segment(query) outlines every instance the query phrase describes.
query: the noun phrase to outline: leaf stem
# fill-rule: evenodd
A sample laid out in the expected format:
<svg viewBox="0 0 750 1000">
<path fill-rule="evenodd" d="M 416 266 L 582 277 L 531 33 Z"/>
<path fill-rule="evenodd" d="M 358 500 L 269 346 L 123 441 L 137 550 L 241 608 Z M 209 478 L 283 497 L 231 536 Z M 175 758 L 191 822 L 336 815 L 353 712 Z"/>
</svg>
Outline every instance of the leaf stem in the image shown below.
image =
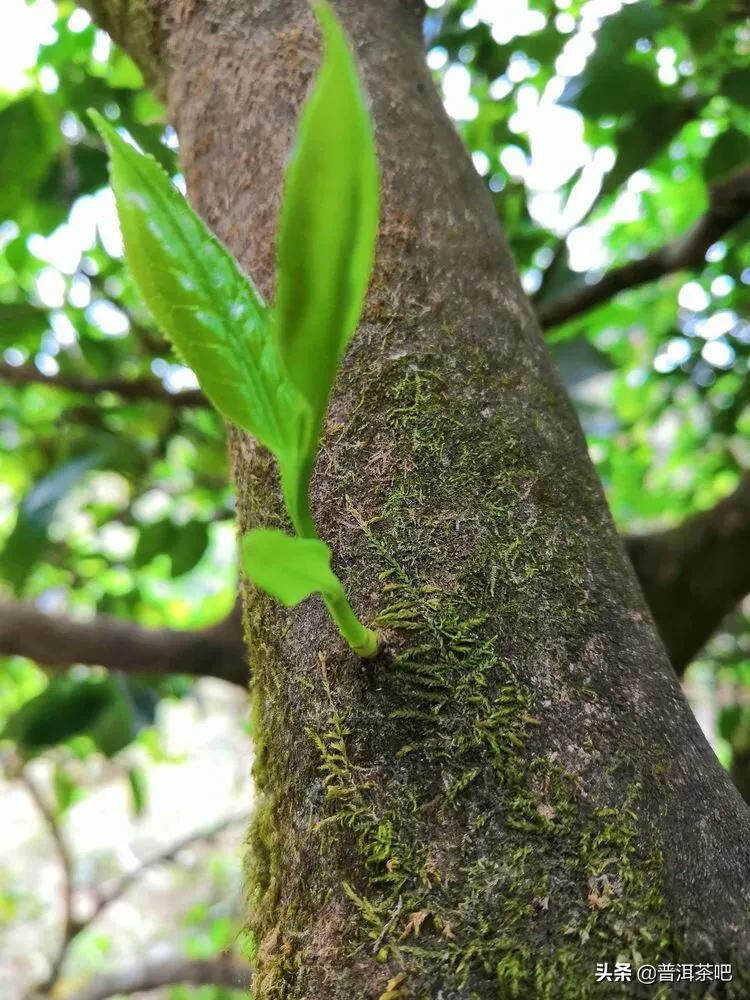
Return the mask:
<svg viewBox="0 0 750 1000">
<path fill-rule="evenodd" d="M 369 658 L 375 656 L 380 646 L 380 640 L 376 632 L 367 628 L 359 621 L 350 604 L 342 587 L 337 595 L 323 595 L 327 607 L 342 636 L 359 656 L 363 658 Z"/>
<path fill-rule="evenodd" d="M 286 467 L 282 465 L 281 476 L 282 492 L 286 508 L 296 533 L 300 538 L 319 538 L 318 533 L 310 512 L 308 486 L 312 469 L 312 464 L 309 460 L 299 469 L 294 469 L 295 474 L 290 474 Z"/>
</svg>

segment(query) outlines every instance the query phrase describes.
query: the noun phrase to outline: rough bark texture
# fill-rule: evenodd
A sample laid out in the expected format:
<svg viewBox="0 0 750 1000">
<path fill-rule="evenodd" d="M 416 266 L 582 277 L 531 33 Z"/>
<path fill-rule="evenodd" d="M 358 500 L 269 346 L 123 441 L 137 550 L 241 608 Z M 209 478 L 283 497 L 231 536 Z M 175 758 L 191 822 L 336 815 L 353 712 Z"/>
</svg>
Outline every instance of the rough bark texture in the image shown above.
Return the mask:
<svg viewBox="0 0 750 1000">
<path fill-rule="evenodd" d="M 624 536 L 624 544 L 673 667 L 680 675 L 742 598 L 750 592 L 750 476 L 745 476 L 736 490 L 709 509 L 691 517 L 676 527 L 643 535 Z M 102 614 L 84 622 L 61 615 L 44 613 L 31 604 L 0 601 L 0 656 L 21 655 L 56 671 L 80 664 L 100 665 L 112 670 L 149 674 L 182 674 L 217 677 L 246 689 L 249 675 L 241 618 L 240 600 L 219 623 L 196 630 L 150 628 Z"/>
<path fill-rule="evenodd" d="M 383 208 L 378 260 L 362 327 L 340 375 L 313 486 L 312 509 L 358 610 L 386 633 L 387 650 L 368 665 L 347 654 L 317 599 L 288 614 L 257 593 L 246 592 L 246 627 L 252 655 L 259 806 L 250 837 L 252 923 L 259 940 L 254 998 L 378 1000 L 601 996 L 594 963 L 619 957 L 697 961 L 734 960 L 737 981 L 750 974 L 747 952 L 750 847 L 748 812 L 704 741 L 678 686 L 607 511 L 574 415 L 551 366 L 487 196 L 440 104 L 423 61 L 419 4 L 403 0 L 339 0 L 334 4 L 356 47 L 372 100 L 383 178 Z M 304 0 L 166 0 L 154 7 L 161 81 L 180 140 L 190 197 L 209 223 L 270 296 L 280 185 L 300 106 L 318 62 L 318 38 Z M 240 526 L 284 524 L 272 463 L 246 436 L 233 435 Z M 706 995 L 707 986 L 686 984 L 671 995 Z"/>
<path fill-rule="evenodd" d="M 672 529 L 623 538 L 625 546 L 673 667 L 680 675 L 742 598 L 750 592 L 750 476 L 745 476 L 736 490 L 709 509 L 691 517 Z M 104 615 L 82 622 L 60 615 L 49 615 L 28 604 L 0 601 L 0 655 L 23 655 L 51 669 L 65 669 L 80 663 L 103 666 L 113 670 L 150 674 L 168 673 L 218 677 L 245 688 L 249 680 L 239 601 L 223 621 L 199 630 L 153 629 Z M 744 798 L 750 802 L 747 762 L 740 770 Z"/>
</svg>

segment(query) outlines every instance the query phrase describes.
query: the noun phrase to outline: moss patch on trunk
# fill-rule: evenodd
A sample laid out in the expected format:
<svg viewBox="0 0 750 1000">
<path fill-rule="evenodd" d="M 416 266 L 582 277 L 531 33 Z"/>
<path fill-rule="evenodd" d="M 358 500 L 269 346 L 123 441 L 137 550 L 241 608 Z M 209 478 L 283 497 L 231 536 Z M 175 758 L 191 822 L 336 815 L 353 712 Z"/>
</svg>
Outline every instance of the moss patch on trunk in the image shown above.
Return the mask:
<svg viewBox="0 0 750 1000">
<path fill-rule="evenodd" d="M 360 996 L 382 1000 L 444 996 L 473 1000 L 492 996 L 548 998 L 597 996 L 596 961 L 657 961 L 674 952 L 662 897 L 660 848 L 654 831 L 636 816 L 641 779 L 626 756 L 607 765 L 630 773 L 607 804 L 589 800 L 584 779 L 549 748 L 543 678 L 536 674 L 535 656 L 557 644 L 567 662 L 565 697 L 586 698 L 586 671 L 577 674 L 577 655 L 592 623 L 580 536 L 561 530 L 529 455 L 529 446 L 506 420 L 481 406 L 485 360 L 478 351 L 468 365 L 478 383 L 463 399 L 451 398 L 451 386 L 429 361 L 360 385 L 371 414 L 375 390 L 380 392 L 389 456 L 362 510 L 348 499 L 347 514 L 358 542 L 349 572 L 354 592 L 375 591 L 380 603 L 375 623 L 386 638 L 386 649 L 363 682 L 363 671 L 330 667 L 321 652 L 317 673 L 306 675 L 304 698 L 322 704 L 305 733 L 318 770 L 320 794 L 307 834 L 321 871 L 338 870 L 348 876 L 324 887 L 316 904 L 336 907 L 351 967 L 367 965 L 372 986 Z M 307 930 L 316 920 L 299 898 L 291 908 L 277 900 L 275 885 L 284 864 L 262 806 L 255 820 L 252 848 L 264 871 L 255 873 L 256 898 L 264 900 L 255 918 L 262 939 L 255 999 L 304 997 L 310 967 L 317 963 Z M 345 436 L 361 441 L 355 402 Z"/>
</svg>

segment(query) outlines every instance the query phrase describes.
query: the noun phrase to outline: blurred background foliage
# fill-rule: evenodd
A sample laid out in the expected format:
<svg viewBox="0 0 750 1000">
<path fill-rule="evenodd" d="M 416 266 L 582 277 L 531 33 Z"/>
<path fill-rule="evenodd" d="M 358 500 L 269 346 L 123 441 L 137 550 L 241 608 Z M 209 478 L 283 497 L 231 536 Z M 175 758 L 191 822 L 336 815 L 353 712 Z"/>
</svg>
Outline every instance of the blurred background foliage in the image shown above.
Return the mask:
<svg viewBox="0 0 750 1000">
<path fill-rule="evenodd" d="M 524 283 L 543 320 L 551 350 L 576 405 L 617 524 L 625 535 L 674 526 L 731 493 L 750 465 L 750 249 L 746 208 L 697 258 L 555 321 L 557 303 L 594 286 L 605 274 L 678 242 L 712 208 L 712 191 L 747 166 L 750 128 L 750 30 L 742 0 L 635 0 L 429 0 L 425 23 L 426 58 L 505 228 Z M 200 629 L 224 619 L 234 605 L 236 578 L 232 497 L 225 452 L 224 429 L 139 302 L 123 264 L 104 151 L 84 112 L 91 106 L 122 127 L 182 184 L 176 135 L 134 64 L 69 0 L 13 0 L 5 6 L 0 97 L 0 597 L 78 621 L 107 615 L 150 628 Z M 51 671 L 21 655 L 0 659 L 0 728 L 7 781 L 31 781 L 54 829 L 67 836 L 68 865 L 75 867 L 76 828 L 70 819 L 103 772 L 126 788 L 134 821 L 148 814 L 150 768 L 183 766 L 165 751 L 160 714 L 183 701 L 200 705 L 204 683 L 173 670 L 164 677 L 139 676 L 137 662 L 112 672 L 89 662 Z M 750 606 L 735 609 L 686 674 L 686 685 L 704 729 L 727 766 L 750 753 Z M 197 901 L 191 958 L 216 955 L 232 943 L 241 927 L 237 913 L 206 921 Z M 24 906 L 0 885 L 0 931 L 24 917 Z M 94 925 L 79 933 L 74 921 L 66 934 L 79 959 L 97 938 Z M 55 982 L 55 947 L 43 945 L 45 989 Z M 222 988 L 204 987 L 203 1000 L 224 998 Z M 86 873 L 67 873 L 74 888 L 88 883 Z M 207 819 L 214 815 L 209 784 L 204 789 Z"/>
</svg>

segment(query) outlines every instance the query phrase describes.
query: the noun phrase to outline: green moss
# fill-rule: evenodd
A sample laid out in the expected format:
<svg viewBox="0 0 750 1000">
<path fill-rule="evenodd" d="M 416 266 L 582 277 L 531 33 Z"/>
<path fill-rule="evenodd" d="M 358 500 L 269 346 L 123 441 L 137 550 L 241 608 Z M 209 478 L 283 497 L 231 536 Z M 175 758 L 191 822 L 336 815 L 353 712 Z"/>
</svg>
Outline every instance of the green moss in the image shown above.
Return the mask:
<svg viewBox="0 0 750 1000">
<path fill-rule="evenodd" d="M 339 711 L 332 711 L 325 733 L 310 735 L 318 749 L 332 812 L 317 827 L 328 836 L 353 832 L 365 876 L 357 890 L 346 882 L 342 887 L 358 913 L 360 950 L 375 942 L 379 958 L 395 961 L 396 967 L 423 968 L 428 976 L 462 989 L 493 968 L 501 997 L 557 997 L 562 975 L 576 982 L 575 998 L 595 994 L 593 968 L 606 956 L 656 961 L 669 950 L 669 934 L 663 918 L 659 849 L 640 850 L 635 806 L 639 789 L 636 783 L 620 806 L 586 812 L 574 779 L 546 756 L 528 756 L 528 735 L 536 726 L 531 692 L 516 680 L 495 650 L 495 641 L 482 637 L 482 620 L 461 620 L 448 597 L 422 599 L 412 592 L 385 609 L 384 616 L 393 629 L 394 614 L 410 608 L 407 630 L 420 618 L 433 642 L 422 642 L 395 655 L 387 670 L 404 703 L 389 716 L 421 728 L 421 741 L 401 748 L 401 758 L 420 753 L 440 769 L 442 791 L 420 804 L 394 781 L 387 794 L 358 779 L 346 745 L 353 732 L 344 725 Z M 431 822 L 450 823 L 458 813 L 468 835 L 461 846 L 462 862 L 445 885 L 440 866 L 431 859 L 428 826 L 419 816 L 427 809 Z M 501 856 L 483 855 L 483 830 L 503 826 L 505 850 Z M 418 938 L 409 931 L 409 914 L 428 912 Z M 514 943 L 535 939 L 537 926 L 545 935 L 531 961 L 529 946 Z M 464 791 L 480 782 L 485 793 L 464 801 Z"/>
<path fill-rule="evenodd" d="M 559 512 L 533 468 L 528 438 L 504 418 L 482 407 L 484 362 L 480 353 L 465 362 L 475 381 L 462 403 L 428 363 L 387 375 L 371 370 L 355 386 L 365 396 L 381 391 L 382 423 L 373 427 L 371 398 L 366 421 L 355 400 L 342 435 L 384 457 L 382 475 L 373 476 L 367 493 L 347 503 L 350 590 L 377 595 L 376 625 L 386 637 L 388 653 L 375 664 L 376 680 L 356 668 L 308 672 L 294 689 L 305 708 L 307 743 L 322 791 L 306 845 L 320 857 L 319 895 L 345 916 L 337 931 L 350 968 L 371 970 L 371 989 L 363 997 L 431 998 L 444 988 L 462 997 L 596 998 L 595 962 L 620 958 L 655 962 L 674 953 L 662 898 L 660 848 L 654 831 L 636 812 L 640 781 L 626 753 L 617 764 L 630 776 L 611 785 L 622 790 L 592 805 L 580 774 L 569 772 L 549 746 L 545 707 L 555 699 L 583 696 L 588 678 L 575 672 L 593 617 L 584 580 L 585 554 L 578 534 L 559 530 Z M 254 918 L 275 945 L 263 960 L 255 998 L 304 996 L 304 977 L 321 959 L 309 927 L 320 915 L 321 898 L 305 899 L 292 908 L 278 901 Z M 283 880 L 284 856 L 276 838 L 284 821 L 270 809 L 268 827 L 261 807 L 254 826 L 263 872 L 256 876 L 256 895 L 268 898 L 275 872 Z M 548 687 L 546 700 L 539 694 L 545 663 L 565 656 L 567 688 Z M 339 476 L 342 494 L 357 497 L 356 470 Z M 282 746 L 277 717 L 259 720 L 269 739 Z M 265 789 L 274 781 L 283 796 L 302 794 L 266 773 Z M 279 682 L 261 668 L 263 690 Z M 340 873 L 338 881 L 326 881 L 327 871 Z"/>
</svg>

